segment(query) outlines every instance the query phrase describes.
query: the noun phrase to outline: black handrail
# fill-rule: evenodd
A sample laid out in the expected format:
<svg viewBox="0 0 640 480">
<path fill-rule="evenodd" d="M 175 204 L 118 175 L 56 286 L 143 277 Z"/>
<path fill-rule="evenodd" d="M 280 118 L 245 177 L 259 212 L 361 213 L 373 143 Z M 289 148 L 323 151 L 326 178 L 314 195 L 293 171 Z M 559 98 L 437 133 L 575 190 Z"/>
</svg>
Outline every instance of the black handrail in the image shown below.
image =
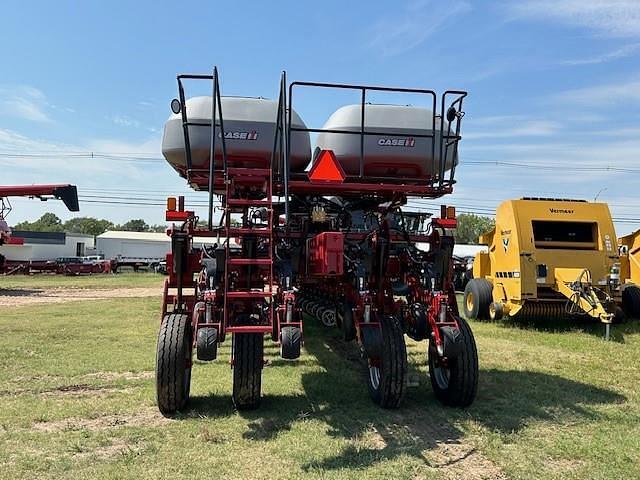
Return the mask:
<svg viewBox="0 0 640 480">
<path fill-rule="evenodd" d="M 212 75 L 196 74 L 182 74 L 177 76 L 179 95 L 179 99 L 181 106 L 181 114 L 185 147 L 186 167 L 187 180 L 190 185 L 192 172 L 208 172 L 209 176 L 208 188 L 209 192 L 209 199 L 208 225 L 209 231 L 213 231 L 213 204 L 215 181 L 215 167 L 216 127 L 220 126 L 220 132 L 222 151 L 223 168 L 225 181 L 227 176 L 227 164 L 226 143 L 221 99 L 218 70 L 216 65 L 214 67 Z M 189 121 L 187 113 L 186 98 L 184 89 L 183 80 L 212 80 L 212 115 L 210 123 L 204 122 Z M 211 128 L 211 135 L 210 152 L 208 169 L 194 169 L 193 164 L 189 130 L 189 126 L 206 126 Z M 216 120 L 217 113 L 219 120 L 219 126 Z"/>
<path fill-rule="evenodd" d="M 289 104 L 287 136 L 288 142 L 287 158 L 290 153 L 291 135 L 292 131 L 315 133 L 360 134 L 360 155 L 359 170 L 357 178 L 364 179 L 364 140 L 366 135 L 382 135 L 392 137 L 404 137 L 406 134 L 369 130 L 365 128 L 366 110 L 366 95 L 368 91 L 372 91 L 417 94 L 425 94 L 431 97 L 432 114 L 431 125 L 432 134 L 411 134 L 417 138 L 431 138 L 431 149 L 432 173 L 431 184 L 440 188 L 452 185 L 456 159 L 458 142 L 461 138 L 460 133 L 460 120 L 463 116 L 462 109 L 462 101 L 467 95 L 466 91 L 448 90 L 441 95 L 441 109 L 439 115 L 436 110 L 438 96 L 434 90 L 412 88 L 371 86 L 317 82 L 296 81 L 289 84 Z M 361 109 L 360 128 L 355 131 L 349 130 L 318 128 L 294 127 L 291 122 L 293 107 L 293 92 L 295 86 L 359 90 L 361 94 L 360 105 Z M 456 96 L 449 107 L 456 107 L 455 128 L 455 133 L 451 134 L 452 122 L 447 121 L 445 134 L 445 117 L 447 113 L 444 106 L 451 95 Z M 445 178 L 447 155 L 452 144 L 453 146 L 452 166 L 448 180 Z M 438 152 L 439 156 L 438 168 L 436 168 L 436 140 L 439 140 Z M 285 176 L 289 177 L 289 162 L 285 161 Z M 440 130 L 437 129 L 438 117 L 440 121 Z"/>
</svg>

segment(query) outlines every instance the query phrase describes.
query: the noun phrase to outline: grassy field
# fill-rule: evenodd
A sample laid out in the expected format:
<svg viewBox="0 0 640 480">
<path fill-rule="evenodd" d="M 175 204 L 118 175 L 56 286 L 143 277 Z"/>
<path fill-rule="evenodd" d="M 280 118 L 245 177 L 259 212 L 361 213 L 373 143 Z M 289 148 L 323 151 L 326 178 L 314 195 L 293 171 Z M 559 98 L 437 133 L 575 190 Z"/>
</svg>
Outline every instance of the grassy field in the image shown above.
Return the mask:
<svg viewBox="0 0 640 480">
<path fill-rule="evenodd" d="M 155 409 L 153 373 L 160 298 L 132 298 L 4 308 L 0 314 L 0 478 L 58 478 L 227 478 L 231 479 L 346 478 L 432 478 L 621 479 L 640 478 L 640 325 L 636 322 L 615 328 L 615 341 L 604 342 L 598 325 L 565 324 L 521 327 L 502 324 L 472 322 L 479 349 L 481 370 L 477 402 L 466 411 L 444 408 L 436 402 L 429 386 L 424 344 L 410 343 L 411 386 L 402 409 L 385 412 L 369 401 L 358 351 L 337 340 L 337 333 L 308 321 L 303 355 L 297 363 L 279 360 L 276 348 L 267 343 L 263 385 L 264 400 L 259 411 L 237 413 L 232 408 L 228 341 L 221 349 L 217 363 L 194 365 L 191 408 L 177 419 L 164 419 Z M 124 276 L 57 279 L 61 288 L 91 286 L 99 279 L 120 287 L 159 284 L 159 277 Z M 39 277 L 9 284 L 21 289 L 45 281 Z"/>
<path fill-rule="evenodd" d="M 148 287 L 161 285 L 163 277 L 155 273 L 122 273 L 120 274 L 90 275 L 71 276 L 51 275 L 34 275 L 30 276 L 22 275 L 13 275 L 4 277 L 0 277 L 0 289 L 8 289 L 31 288 L 37 289 L 44 288 L 78 288 L 85 289 L 94 288 L 105 289 L 135 287 Z"/>
</svg>

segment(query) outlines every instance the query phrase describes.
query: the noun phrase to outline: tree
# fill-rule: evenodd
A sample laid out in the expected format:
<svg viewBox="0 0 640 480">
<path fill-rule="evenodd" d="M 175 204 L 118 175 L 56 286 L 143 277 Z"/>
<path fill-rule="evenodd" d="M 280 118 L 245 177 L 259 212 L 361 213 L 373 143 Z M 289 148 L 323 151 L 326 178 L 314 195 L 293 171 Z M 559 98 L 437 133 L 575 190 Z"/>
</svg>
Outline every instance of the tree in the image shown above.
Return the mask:
<svg viewBox="0 0 640 480">
<path fill-rule="evenodd" d="M 114 224 L 108 220 L 102 219 L 98 219 L 91 217 L 78 217 L 71 219 L 64 223 L 64 231 L 70 233 L 76 233 L 87 234 L 96 236 L 101 234 L 108 230 L 114 229 Z"/>
<path fill-rule="evenodd" d="M 16 224 L 14 228 L 16 230 L 48 232 L 64 232 L 64 227 L 62 221 L 58 216 L 51 212 L 47 212 L 34 222 L 30 222 L 26 221 Z"/>
<path fill-rule="evenodd" d="M 469 243 L 474 244 L 478 243 L 478 237 L 482 234 L 489 232 L 495 225 L 495 220 L 489 217 L 472 214 L 461 214 L 457 216 L 458 225 L 455 231 L 455 237 L 456 243 Z"/>
<path fill-rule="evenodd" d="M 165 233 L 167 229 L 167 226 L 165 225 L 160 224 L 156 224 L 154 225 L 149 225 L 148 230 L 148 231 L 152 232 L 161 233 Z"/>
<path fill-rule="evenodd" d="M 132 219 L 123 224 L 118 226 L 119 230 L 127 231 L 142 232 L 149 231 L 149 225 L 142 219 Z"/>
<path fill-rule="evenodd" d="M 49 232 L 62 232 L 86 234 L 96 236 L 101 234 L 108 230 L 118 229 L 119 230 L 141 232 L 159 232 L 164 233 L 167 227 L 163 225 L 149 225 L 142 219 L 132 219 L 121 225 L 116 225 L 111 221 L 104 219 L 99 219 L 92 217 L 79 217 L 73 218 L 63 223 L 61 219 L 52 213 L 46 213 L 37 220 L 33 222 L 24 221 L 16 224 L 14 228 L 18 230 Z"/>
</svg>

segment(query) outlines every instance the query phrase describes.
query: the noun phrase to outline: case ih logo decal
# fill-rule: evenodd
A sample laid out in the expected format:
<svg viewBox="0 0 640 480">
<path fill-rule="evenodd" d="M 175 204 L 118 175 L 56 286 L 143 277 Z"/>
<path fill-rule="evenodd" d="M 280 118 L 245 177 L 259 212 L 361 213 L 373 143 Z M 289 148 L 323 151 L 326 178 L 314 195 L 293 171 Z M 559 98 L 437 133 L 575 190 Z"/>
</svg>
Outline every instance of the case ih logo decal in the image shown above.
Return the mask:
<svg viewBox="0 0 640 480">
<path fill-rule="evenodd" d="M 550 208 L 549 207 L 550 213 L 559 214 L 573 214 L 574 212 L 574 210 L 568 209 L 562 209 Z"/>
<path fill-rule="evenodd" d="M 409 147 L 411 148 L 415 146 L 415 138 L 411 137 L 407 138 L 390 138 L 380 137 L 377 142 L 379 146 L 405 147 Z"/>
<path fill-rule="evenodd" d="M 235 140 L 257 140 L 259 134 L 255 131 L 250 132 L 234 131 L 226 131 L 225 134 L 225 139 L 230 140 L 230 139 Z M 221 132 L 217 135 L 221 138 Z"/>
</svg>

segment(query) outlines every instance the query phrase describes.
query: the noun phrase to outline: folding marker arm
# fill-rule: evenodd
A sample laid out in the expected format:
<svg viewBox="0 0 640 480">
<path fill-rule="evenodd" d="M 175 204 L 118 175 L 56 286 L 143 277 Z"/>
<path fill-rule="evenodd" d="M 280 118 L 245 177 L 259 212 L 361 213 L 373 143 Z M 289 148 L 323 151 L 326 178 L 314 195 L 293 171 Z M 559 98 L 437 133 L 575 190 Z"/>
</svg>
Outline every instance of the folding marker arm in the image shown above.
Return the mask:
<svg viewBox="0 0 640 480">
<path fill-rule="evenodd" d="M 61 200 L 70 211 L 75 212 L 79 211 L 79 205 L 76 186 L 67 184 L 55 184 L 51 185 L 33 185 L 11 186 L 4 186 L 0 185 L 0 198 L 16 196 L 37 197 L 43 200 L 50 198 L 55 198 Z"/>
</svg>

